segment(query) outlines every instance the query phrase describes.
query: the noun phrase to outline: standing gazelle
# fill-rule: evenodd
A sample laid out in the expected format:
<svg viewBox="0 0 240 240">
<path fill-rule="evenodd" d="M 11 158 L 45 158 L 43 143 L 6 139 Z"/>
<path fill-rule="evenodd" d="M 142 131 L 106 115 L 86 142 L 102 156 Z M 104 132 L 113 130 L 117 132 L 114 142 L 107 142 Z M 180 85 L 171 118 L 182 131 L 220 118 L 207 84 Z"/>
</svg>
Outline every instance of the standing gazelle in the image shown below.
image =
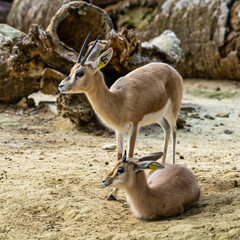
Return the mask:
<svg viewBox="0 0 240 240">
<path fill-rule="evenodd" d="M 181 103 L 183 87 L 183 82 L 182 78 L 176 70 L 167 64 L 161 63 L 151 63 L 139 68 L 120 78 L 112 85 L 109 90 L 105 83 L 103 75 L 99 69 L 103 67 L 109 62 L 112 56 L 113 52 L 112 48 L 109 48 L 98 57 L 100 50 L 98 45 L 96 46 L 99 36 L 81 61 L 81 56 L 86 44 L 89 35 L 88 35 L 79 54 L 77 62 L 73 67 L 69 76 L 60 83 L 59 90 L 63 93 L 85 93 L 97 114 L 106 125 L 112 128 L 116 131 L 117 141 L 117 160 L 122 158 L 124 136 L 125 132 L 129 134 L 128 149 L 128 157 L 132 159 L 134 152 L 134 148 L 138 129 L 142 126 L 154 123 L 159 123 L 162 127 L 164 131 L 164 153 L 162 162 L 165 163 L 170 133 L 172 138 L 173 148 L 172 157 L 175 164 L 175 155 L 176 133 L 175 126 Z"/>
</svg>

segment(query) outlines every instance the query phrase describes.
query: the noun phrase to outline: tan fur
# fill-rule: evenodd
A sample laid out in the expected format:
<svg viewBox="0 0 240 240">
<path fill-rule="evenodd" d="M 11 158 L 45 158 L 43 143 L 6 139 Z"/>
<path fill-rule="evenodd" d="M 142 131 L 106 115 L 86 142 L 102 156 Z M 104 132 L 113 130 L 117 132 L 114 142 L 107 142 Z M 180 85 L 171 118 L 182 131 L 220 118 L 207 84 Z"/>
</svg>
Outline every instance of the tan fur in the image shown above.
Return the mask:
<svg viewBox="0 0 240 240">
<path fill-rule="evenodd" d="M 132 211 L 135 216 L 142 219 L 152 219 L 152 220 L 179 215 L 192 206 L 197 203 L 200 197 L 200 188 L 196 181 L 194 176 L 189 169 L 182 165 L 177 164 L 165 165 L 164 169 L 154 171 L 147 177 L 144 170 L 134 171 L 138 160 L 129 159 L 125 162 L 119 161 L 114 168 L 111 173 L 107 176 L 103 182 L 107 186 L 112 186 L 124 189 L 126 193 L 129 204 Z M 117 174 L 117 169 L 120 167 L 124 167 L 125 171 L 123 174 Z"/>
</svg>

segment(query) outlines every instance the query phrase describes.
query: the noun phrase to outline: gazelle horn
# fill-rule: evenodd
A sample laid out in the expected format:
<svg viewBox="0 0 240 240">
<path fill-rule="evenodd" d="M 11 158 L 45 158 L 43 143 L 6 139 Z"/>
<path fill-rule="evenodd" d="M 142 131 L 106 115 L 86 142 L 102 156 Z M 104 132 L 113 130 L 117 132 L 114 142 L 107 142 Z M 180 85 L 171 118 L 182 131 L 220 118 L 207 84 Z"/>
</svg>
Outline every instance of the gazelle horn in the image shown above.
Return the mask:
<svg viewBox="0 0 240 240">
<path fill-rule="evenodd" d="M 122 158 L 122 162 L 126 162 L 126 151 L 125 149 L 124 154 Z"/>
<path fill-rule="evenodd" d="M 97 43 L 99 38 L 100 38 L 100 35 L 98 35 L 98 36 L 94 43 L 91 47 L 87 52 L 84 57 L 80 63 L 82 66 L 86 60 L 87 59 L 89 55 L 92 51 Z"/>
<path fill-rule="evenodd" d="M 85 48 L 89 37 L 91 33 L 91 31 L 90 31 L 87 36 L 81 48 L 80 52 L 78 56 L 77 63 L 80 63 L 81 57 L 83 52 Z"/>
</svg>

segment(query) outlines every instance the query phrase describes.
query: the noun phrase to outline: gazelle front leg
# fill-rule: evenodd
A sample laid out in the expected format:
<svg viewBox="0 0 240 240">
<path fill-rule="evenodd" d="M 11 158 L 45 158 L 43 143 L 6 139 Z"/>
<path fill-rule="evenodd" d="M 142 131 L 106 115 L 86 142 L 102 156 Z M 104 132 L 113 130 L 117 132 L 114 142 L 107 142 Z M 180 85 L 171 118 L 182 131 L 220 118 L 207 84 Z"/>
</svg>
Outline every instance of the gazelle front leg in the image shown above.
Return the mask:
<svg viewBox="0 0 240 240">
<path fill-rule="evenodd" d="M 129 130 L 128 143 L 128 158 L 133 158 L 135 144 L 137 135 L 138 129 L 139 128 L 138 123 L 132 123 L 132 126 L 130 132 Z"/>
<path fill-rule="evenodd" d="M 117 131 L 116 130 L 117 144 L 117 160 L 119 161 L 122 157 L 123 149 L 124 137 L 124 133 L 120 133 Z M 113 190 L 107 199 L 110 200 L 117 200 L 116 197 L 118 190 L 118 188 L 114 188 Z"/>
</svg>

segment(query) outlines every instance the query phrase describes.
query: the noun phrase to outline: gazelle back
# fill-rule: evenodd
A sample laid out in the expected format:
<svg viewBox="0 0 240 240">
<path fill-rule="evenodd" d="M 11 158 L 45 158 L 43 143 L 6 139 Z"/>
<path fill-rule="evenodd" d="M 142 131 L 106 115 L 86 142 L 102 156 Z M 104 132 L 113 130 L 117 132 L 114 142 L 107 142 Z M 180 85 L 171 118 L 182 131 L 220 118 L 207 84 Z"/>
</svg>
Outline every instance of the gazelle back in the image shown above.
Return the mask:
<svg viewBox="0 0 240 240">
<path fill-rule="evenodd" d="M 103 181 L 104 186 L 111 186 L 121 188 L 125 190 L 130 207 L 135 216 L 141 219 L 151 219 L 153 220 L 162 218 L 175 216 L 181 214 L 190 207 L 198 202 L 200 195 L 200 188 L 194 176 L 189 169 L 182 165 L 178 164 L 162 165 L 154 161 L 144 161 L 144 159 L 127 159 L 123 157 L 123 160 L 119 161 L 114 168 Z M 149 169 L 154 170 L 148 177 L 143 169 Z"/>
</svg>

